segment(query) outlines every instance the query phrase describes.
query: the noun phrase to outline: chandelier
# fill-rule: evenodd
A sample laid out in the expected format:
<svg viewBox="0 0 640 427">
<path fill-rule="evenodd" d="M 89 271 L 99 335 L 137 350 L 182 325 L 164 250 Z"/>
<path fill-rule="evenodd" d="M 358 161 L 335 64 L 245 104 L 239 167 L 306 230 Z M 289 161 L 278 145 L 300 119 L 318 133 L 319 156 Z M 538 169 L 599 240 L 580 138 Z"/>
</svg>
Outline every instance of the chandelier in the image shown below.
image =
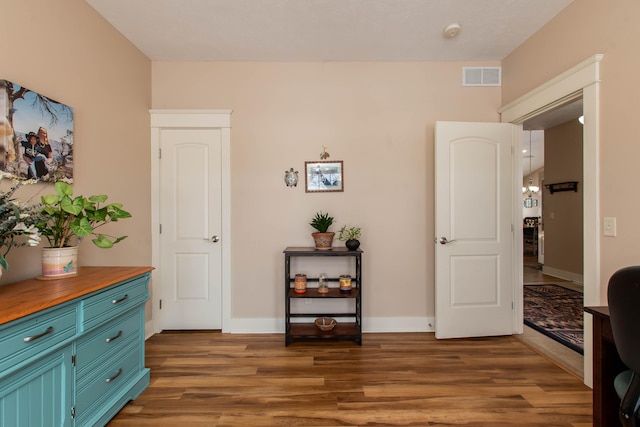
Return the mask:
<svg viewBox="0 0 640 427">
<path fill-rule="evenodd" d="M 539 187 L 534 185 L 533 184 L 532 178 L 530 177 L 528 181 L 528 185 L 525 187 L 523 187 L 523 194 L 527 194 L 527 197 L 531 198 L 533 194 L 537 193 L 539 191 Z"/>
</svg>

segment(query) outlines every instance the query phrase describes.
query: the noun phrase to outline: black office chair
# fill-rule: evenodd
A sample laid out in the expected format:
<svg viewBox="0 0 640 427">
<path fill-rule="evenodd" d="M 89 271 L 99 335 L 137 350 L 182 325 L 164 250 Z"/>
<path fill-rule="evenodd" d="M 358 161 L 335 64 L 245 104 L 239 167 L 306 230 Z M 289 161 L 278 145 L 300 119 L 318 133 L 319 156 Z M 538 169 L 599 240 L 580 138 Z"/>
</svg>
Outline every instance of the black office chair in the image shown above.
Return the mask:
<svg viewBox="0 0 640 427">
<path fill-rule="evenodd" d="M 613 274 L 609 281 L 608 290 L 608 300 L 612 330 L 616 347 L 622 361 L 629 369 L 616 377 L 614 384 L 617 393 L 621 400 L 619 415 L 623 426 L 640 426 L 639 414 L 640 402 L 640 266 L 632 266 L 620 270 Z"/>
</svg>

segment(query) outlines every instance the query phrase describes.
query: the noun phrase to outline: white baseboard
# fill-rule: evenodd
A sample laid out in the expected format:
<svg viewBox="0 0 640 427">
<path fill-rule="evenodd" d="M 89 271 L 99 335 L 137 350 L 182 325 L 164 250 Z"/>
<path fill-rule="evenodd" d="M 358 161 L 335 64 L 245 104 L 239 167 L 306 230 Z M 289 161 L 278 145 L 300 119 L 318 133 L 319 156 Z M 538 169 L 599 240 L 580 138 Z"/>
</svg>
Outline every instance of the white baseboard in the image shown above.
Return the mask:
<svg viewBox="0 0 640 427">
<path fill-rule="evenodd" d="M 410 332 L 434 332 L 435 321 L 434 317 L 395 317 L 393 318 L 367 318 L 363 319 L 363 333 Z M 229 325 L 225 325 L 222 332 L 224 333 L 241 334 L 284 333 L 284 318 L 237 318 L 231 320 Z M 145 323 L 145 340 L 160 331 L 155 331 L 154 326 L 152 321 Z"/>
<path fill-rule="evenodd" d="M 367 333 L 384 332 L 434 332 L 434 328 L 435 322 L 433 317 L 399 317 L 395 318 L 363 318 L 363 332 Z M 236 319 L 231 319 L 230 325 L 225 325 L 222 332 L 229 333 L 239 334 L 246 333 L 284 333 L 284 318 L 260 318 Z"/>
<path fill-rule="evenodd" d="M 557 268 L 549 267 L 545 265 L 542 270 L 543 274 L 544 274 L 571 281 L 582 284 L 584 283 L 583 275 L 558 269 Z"/>
</svg>

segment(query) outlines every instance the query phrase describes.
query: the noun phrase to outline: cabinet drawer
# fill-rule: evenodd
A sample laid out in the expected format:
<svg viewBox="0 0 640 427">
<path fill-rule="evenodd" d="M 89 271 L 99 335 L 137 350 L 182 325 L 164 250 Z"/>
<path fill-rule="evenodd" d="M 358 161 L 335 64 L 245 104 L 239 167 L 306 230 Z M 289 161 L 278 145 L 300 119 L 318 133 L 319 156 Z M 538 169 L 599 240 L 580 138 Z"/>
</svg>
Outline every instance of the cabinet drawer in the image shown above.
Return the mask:
<svg viewBox="0 0 640 427">
<path fill-rule="evenodd" d="M 47 351 L 56 345 L 76 335 L 76 304 L 70 304 L 66 306 L 38 313 L 0 327 L 0 372 L 43 352 Z"/>
<path fill-rule="evenodd" d="M 105 402 L 115 397 L 123 388 L 131 386 L 132 381 L 135 381 L 142 370 L 141 359 L 141 345 L 137 344 L 125 347 L 122 352 L 118 353 L 116 357 L 112 358 L 107 365 L 103 365 L 98 369 L 91 372 L 91 377 L 92 381 L 88 381 L 85 385 L 77 388 L 76 405 L 77 424 L 81 425 L 86 418 L 91 416 L 97 411 L 101 410 L 105 406 Z"/>
<path fill-rule="evenodd" d="M 144 275 L 136 278 L 110 289 L 82 300 L 82 305 L 81 314 L 83 330 L 87 330 L 93 327 L 106 322 L 116 317 L 130 309 L 145 302 L 148 298 L 147 283 L 148 279 L 148 275 Z"/>
<path fill-rule="evenodd" d="M 141 314 L 141 310 L 135 310 L 121 319 L 104 326 L 79 339 L 77 342 L 76 366 L 78 382 L 82 382 L 85 373 L 93 367 L 102 364 L 107 360 L 112 359 L 115 353 L 134 340 L 141 343 L 141 330 L 140 326 L 141 322 L 140 318 Z"/>
</svg>

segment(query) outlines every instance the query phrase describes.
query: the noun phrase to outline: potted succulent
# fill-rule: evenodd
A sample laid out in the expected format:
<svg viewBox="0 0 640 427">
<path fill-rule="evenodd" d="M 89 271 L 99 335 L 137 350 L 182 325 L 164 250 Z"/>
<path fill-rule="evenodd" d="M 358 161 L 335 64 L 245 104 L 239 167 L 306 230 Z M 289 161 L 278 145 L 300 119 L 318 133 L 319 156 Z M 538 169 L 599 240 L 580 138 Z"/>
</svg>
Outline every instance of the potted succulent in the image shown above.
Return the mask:
<svg viewBox="0 0 640 427">
<path fill-rule="evenodd" d="M 80 239 L 89 236 L 93 236 L 92 242 L 99 248 L 110 248 L 128 236 L 115 237 L 96 232 L 97 228 L 109 223 L 131 217 L 130 213 L 122 209 L 122 204 L 116 203 L 104 204 L 109 197 L 105 195 L 81 196 L 73 197 L 73 190 L 70 185 L 59 180 L 54 186 L 56 193 L 42 196 L 42 213 L 44 217 L 43 221 L 37 225 L 51 246 L 43 249 L 43 277 L 56 277 L 77 275 L 77 245 Z"/>
<path fill-rule="evenodd" d="M 312 233 L 315 243 L 315 247 L 318 249 L 331 249 L 335 233 L 328 231 L 329 227 L 333 224 L 334 218 L 327 213 L 320 211 L 315 216 L 309 224 L 318 231 Z"/>
<path fill-rule="evenodd" d="M 361 237 L 361 229 L 358 227 L 353 227 L 349 228 L 345 225 L 340 229 L 338 239 L 345 242 L 346 247 L 350 250 L 355 250 L 359 248 L 360 244 L 359 238 Z"/>
</svg>

